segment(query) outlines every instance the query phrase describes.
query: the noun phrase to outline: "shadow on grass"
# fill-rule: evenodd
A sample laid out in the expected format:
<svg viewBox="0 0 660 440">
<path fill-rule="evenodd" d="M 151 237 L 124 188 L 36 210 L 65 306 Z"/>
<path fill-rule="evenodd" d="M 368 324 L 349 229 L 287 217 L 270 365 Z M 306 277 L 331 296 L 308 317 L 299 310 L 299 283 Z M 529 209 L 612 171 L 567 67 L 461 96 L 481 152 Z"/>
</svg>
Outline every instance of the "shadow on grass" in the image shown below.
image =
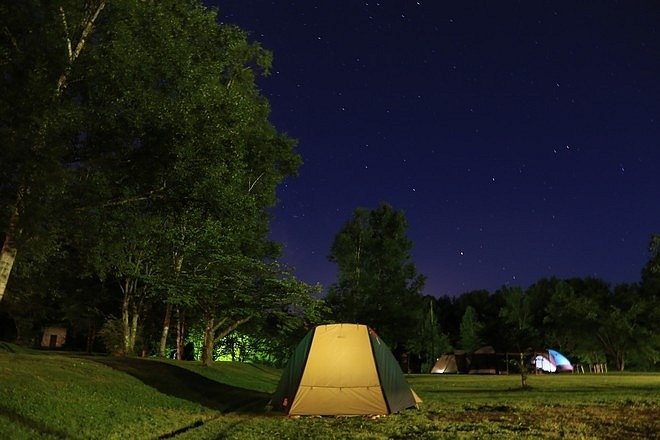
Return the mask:
<svg viewBox="0 0 660 440">
<path fill-rule="evenodd" d="M 67 432 L 55 429 L 43 423 L 20 414 L 14 410 L 1 404 L 0 405 L 0 419 L 5 418 L 15 424 L 36 432 L 41 436 L 47 436 L 62 439 L 72 439 L 71 435 Z"/>
<path fill-rule="evenodd" d="M 5 342 L 0 342 L 0 351 L 3 351 L 11 353 L 16 353 L 15 347 L 10 344 Z"/>
<path fill-rule="evenodd" d="M 267 404 L 270 399 L 269 394 L 252 390 L 235 387 L 217 382 L 184 368 L 155 360 L 134 358 L 96 357 L 84 357 L 86 359 L 106 365 L 118 371 L 126 373 L 165 394 L 200 404 L 208 408 L 225 413 L 233 412 L 246 413 L 265 413 Z"/>
</svg>

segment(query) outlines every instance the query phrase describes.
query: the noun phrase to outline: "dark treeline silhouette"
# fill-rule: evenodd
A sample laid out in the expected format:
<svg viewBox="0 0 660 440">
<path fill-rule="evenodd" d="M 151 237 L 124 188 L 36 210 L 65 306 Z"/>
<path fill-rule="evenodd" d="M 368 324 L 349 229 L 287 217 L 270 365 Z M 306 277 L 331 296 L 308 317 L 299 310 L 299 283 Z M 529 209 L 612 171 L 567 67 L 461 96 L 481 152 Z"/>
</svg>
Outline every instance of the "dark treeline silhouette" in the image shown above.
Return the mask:
<svg viewBox="0 0 660 440">
<path fill-rule="evenodd" d="M 493 292 L 478 290 L 466 292 L 456 297 L 427 298 L 433 304 L 439 331 L 445 334 L 451 345 L 442 347 L 448 352 L 458 348 L 469 353 L 482 346 L 493 346 L 497 352 L 536 352 L 554 348 L 569 356 L 573 363 L 592 364 L 607 363 L 613 369 L 622 371 L 626 369 L 651 370 L 657 368 L 660 352 L 658 342 L 658 274 L 650 269 L 652 262 L 644 269 L 642 283 L 610 285 L 599 278 L 581 278 L 559 279 L 554 277 L 541 279 L 524 290 L 519 287 L 503 287 Z M 426 361 L 432 361 L 424 351 L 419 355 Z M 442 354 L 436 350 L 435 356 Z"/>
</svg>

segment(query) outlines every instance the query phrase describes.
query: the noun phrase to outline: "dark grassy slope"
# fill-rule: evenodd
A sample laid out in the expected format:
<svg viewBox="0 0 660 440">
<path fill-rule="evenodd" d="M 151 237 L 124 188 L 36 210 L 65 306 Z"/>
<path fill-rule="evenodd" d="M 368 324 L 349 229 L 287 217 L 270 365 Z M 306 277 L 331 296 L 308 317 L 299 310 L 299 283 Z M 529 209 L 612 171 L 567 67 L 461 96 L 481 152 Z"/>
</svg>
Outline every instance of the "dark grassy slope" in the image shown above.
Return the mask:
<svg viewBox="0 0 660 440">
<path fill-rule="evenodd" d="M 268 393 L 261 392 L 229 385 L 213 380 L 190 370 L 173 364 L 150 359 L 134 358 L 92 357 L 90 359 L 132 376 L 163 394 L 197 403 L 210 409 L 224 413 L 233 412 L 263 413 L 270 398 Z"/>
<path fill-rule="evenodd" d="M 119 358 L 27 349 L 3 342 L 0 346 L 0 439 L 50 439 L 167 438 L 228 414 L 241 414 L 245 417 L 252 417 L 262 414 L 279 377 L 279 370 L 236 363 L 220 363 L 207 369 L 194 362 L 179 362 L 151 359 Z"/>
</svg>

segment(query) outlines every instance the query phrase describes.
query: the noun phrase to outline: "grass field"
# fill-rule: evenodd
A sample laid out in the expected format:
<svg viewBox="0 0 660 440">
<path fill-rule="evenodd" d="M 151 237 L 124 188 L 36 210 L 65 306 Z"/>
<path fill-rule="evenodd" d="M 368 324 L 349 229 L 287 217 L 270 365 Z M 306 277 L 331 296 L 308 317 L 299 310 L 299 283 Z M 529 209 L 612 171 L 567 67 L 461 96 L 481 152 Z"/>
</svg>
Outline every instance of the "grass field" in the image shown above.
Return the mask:
<svg viewBox="0 0 660 440">
<path fill-rule="evenodd" d="M 152 439 L 165 438 L 188 439 L 404 439 L 517 438 L 651 439 L 660 437 L 660 374 L 552 375 L 529 376 L 530 390 L 521 390 L 519 376 L 411 375 L 407 380 L 424 401 L 419 409 L 385 417 L 312 417 L 290 418 L 278 413 L 267 413 L 264 408 L 279 379 L 279 371 L 267 367 L 234 363 L 220 363 L 210 368 L 203 368 L 198 363 L 129 358 L 118 358 L 25 350 L 0 342 L 0 439 Z"/>
</svg>

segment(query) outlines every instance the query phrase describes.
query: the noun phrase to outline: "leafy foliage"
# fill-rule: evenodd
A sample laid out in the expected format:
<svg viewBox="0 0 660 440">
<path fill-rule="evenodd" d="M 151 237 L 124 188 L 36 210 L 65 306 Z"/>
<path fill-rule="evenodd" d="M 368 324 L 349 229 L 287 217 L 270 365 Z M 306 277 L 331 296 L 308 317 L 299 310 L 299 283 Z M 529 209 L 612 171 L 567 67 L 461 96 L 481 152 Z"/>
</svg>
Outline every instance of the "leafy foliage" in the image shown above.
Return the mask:
<svg viewBox="0 0 660 440">
<path fill-rule="evenodd" d="M 484 325 L 477 319 L 475 310 L 472 306 L 468 306 L 464 314 L 460 324 L 460 344 L 461 348 L 469 352 L 472 352 L 478 349 L 483 344 L 483 340 L 481 334 Z"/>
<path fill-rule="evenodd" d="M 269 71 L 272 55 L 258 44 L 249 42 L 246 33 L 237 27 L 217 23 L 217 14 L 194 1 L 135 2 L 131 0 L 51 3 L 36 1 L 3 5 L 2 19 L 15 16 L 15 21 L 5 23 L 2 48 L 8 62 L 2 64 L 2 130 L 7 136 L 7 161 L 3 160 L 1 193 L 4 240 L 2 267 L 20 253 L 15 274 L 29 276 L 27 268 L 48 264 L 60 249 L 80 263 L 79 277 L 96 279 L 101 291 L 117 298 L 120 309 L 103 311 L 106 316 L 115 313 L 123 326 L 123 353 L 132 354 L 146 315 L 172 307 L 227 326 L 214 330 L 221 334 L 233 330 L 236 323 L 261 318 L 287 307 L 307 309 L 314 289 L 297 281 L 275 262 L 280 246 L 269 240 L 269 208 L 276 203 L 276 188 L 283 179 L 294 174 L 302 161 L 294 150 L 295 141 L 277 132 L 268 120 L 270 107 L 255 85 L 256 77 Z M 14 289 L 12 295 L 25 295 L 25 290 Z M 41 242 L 42 250 L 27 245 Z"/>
<path fill-rule="evenodd" d="M 382 204 L 372 211 L 362 208 L 356 209 L 351 220 L 347 222 L 334 239 L 328 259 L 338 265 L 338 282 L 330 286 L 326 300 L 332 309 L 336 320 L 361 323 L 371 326 L 393 347 L 400 345 L 405 346 L 407 341 L 417 332 L 418 311 L 423 307 L 421 293 L 424 283 L 424 277 L 418 274 L 411 258 L 412 243 L 406 235 L 407 224 L 403 212 L 394 210 L 389 204 Z"/>
</svg>

